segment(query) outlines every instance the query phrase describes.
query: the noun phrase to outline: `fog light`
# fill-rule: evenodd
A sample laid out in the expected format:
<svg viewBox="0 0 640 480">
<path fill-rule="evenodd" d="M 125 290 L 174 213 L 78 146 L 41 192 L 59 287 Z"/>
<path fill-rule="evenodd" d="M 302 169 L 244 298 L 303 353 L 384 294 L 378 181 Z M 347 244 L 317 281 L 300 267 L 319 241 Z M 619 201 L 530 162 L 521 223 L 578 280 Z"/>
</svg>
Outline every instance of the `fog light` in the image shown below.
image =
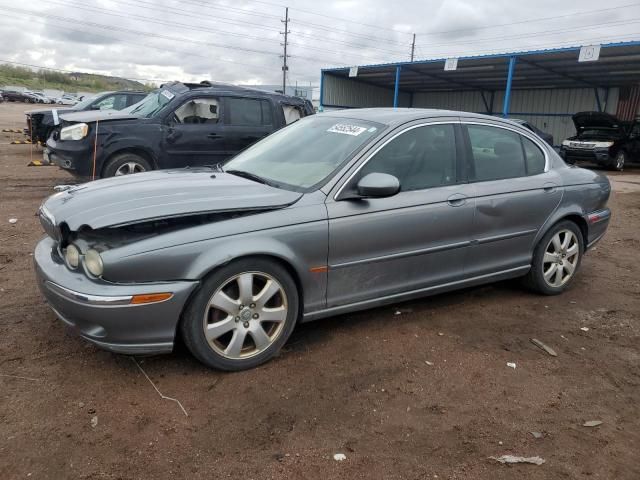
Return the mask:
<svg viewBox="0 0 640 480">
<path fill-rule="evenodd" d="M 80 260 L 80 252 L 76 246 L 72 244 L 67 246 L 65 254 L 65 260 L 67 264 L 70 268 L 76 269 L 78 267 Z"/>
<path fill-rule="evenodd" d="M 85 254 L 84 262 L 87 269 L 91 274 L 97 277 L 101 276 L 103 272 L 103 262 L 99 252 L 93 249 L 89 249 Z"/>
</svg>

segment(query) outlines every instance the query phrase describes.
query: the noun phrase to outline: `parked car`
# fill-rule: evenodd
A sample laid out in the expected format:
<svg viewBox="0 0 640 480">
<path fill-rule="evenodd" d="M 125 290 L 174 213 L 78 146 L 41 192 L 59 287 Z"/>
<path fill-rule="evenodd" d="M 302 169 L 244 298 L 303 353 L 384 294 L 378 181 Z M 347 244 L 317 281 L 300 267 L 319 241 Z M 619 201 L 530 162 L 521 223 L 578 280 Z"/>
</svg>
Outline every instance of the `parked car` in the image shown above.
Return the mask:
<svg viewBox="0 0 640 480">
<path fill-rule="evenodd" d="M 572 116 L 577 134 L 563 141 L 559 154 L 569 163 L 575 163 L 583 161 L 591 162 L 609 169 L 621 171 L 627 162 L 640 162 L 640 125 L 637 121 L 631 122 L 622 122 L 612 115 L 601 112 L 580 112 Z"/>
<path fill-rule="evenodd" d="M 37 103 L 50 104 L 54 103 L 54 101 L 42 93 L 41 92 L 25 91 L 24 94 L 29 96 L 30 97 L 34 98 L 36 104 Z"/>
<path fill-rule="evenodd" d="M 78 103 L 79 99 L 76 97 L 72 95 L 68 94 L 63 94 L 62 96 L 56 99 L 56 103 L 62 105 L 74 105 Z"/>
<path fill-rule="evenodd" d="M 541 130 L 531 123 L 521 119 L 511 118 L 509 119 L 523 126 L 531 131 L 537 135 L 550 145 L 553 146 L 554 144 L 554 140 L 553 135 L 548 133 Z"/>
<path fill-rule="evenodd" d="M 48 138 L 46 156 L 56 164 L 78 176 L 108 177 L 157 169 L 214 164 L 223 162 L 256 141 L 289 123 L 314 112 L 310 102 L 299 98 L 228 85 L 204 83 L 200 84 L 186 84 L 175 82 L 161 87 L 136 106 L 120 112 L 63 113 L 61 127 Z M 96 148 L 94 149 L 97 121 L 99 123 Z"/>
<path fill-rule="evenodd" d="M 36 99 L 22 92 L 14 91 L 6 91 L 6 89 L 3 93 L 5 100 L 9 102 L 19 102 L 32 103 L 36 103 Z"/>
<path fill-rule="evenodd" d="M 93 110 L 121 110 L 131 106 L 144 99 L 147 93 L 140 91 L 117 91 L 113 92 L 104 92 L 91 96 L 69 108 L 62 109 L 58 108 L 52 109 L 44 109 L 32 110 L 25 112 L 28 128 L 32 142 L 40 142 L 44 144 L 49 136 L 56 126 L 60 124 L 60 115 L 64 113 L 88 111 Z"/>
<path fill-rule="evenodd" d="M 111 351 L 133 354 L 171 352 L 177 334 L 201 362 L 227 371 L 253 367 L 276 355 L 298 323 L 451 290 L 518 277 L 540 294 L 555 295 L 566 290 L 575 278 L 584 253 L 603 237 L 609 222 L 610 181 L 599 173 L 566 165 L 550 146 L 528 130 L 509 121 L 477 114 L 432 110 L 361 109 L 312 115 L 276 132 L 234 157 L 224 167 L 203 167 L 156 171 L 76 185 L 45 200 L 38 213 L 47 236 L 38 244 L 34 253 L 38 284 L 55 313 L 85 339 Z"/>
</svg>

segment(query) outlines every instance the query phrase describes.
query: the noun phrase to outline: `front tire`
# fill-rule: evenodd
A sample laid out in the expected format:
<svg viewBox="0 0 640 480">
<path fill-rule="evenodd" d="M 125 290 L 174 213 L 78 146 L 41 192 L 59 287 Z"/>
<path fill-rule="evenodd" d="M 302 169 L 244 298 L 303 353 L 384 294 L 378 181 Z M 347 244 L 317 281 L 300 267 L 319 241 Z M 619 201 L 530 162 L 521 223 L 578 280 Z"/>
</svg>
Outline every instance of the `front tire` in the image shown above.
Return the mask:
<svg viewBox="0 0 640 480">
<path fill-rule="evenodd" d="M 534 251 L 531 269 L 525 277 L 525 284 L 534 291 L 546 295 L 556 295 L 565 291 L 571 284 L 580 265 L 584 249 L 584 241 L 580 228 L 573 221 L 561 221 L 552 227 L 539 242 Z"/>
<path fill-rule="evenodd" d="M 622 150 L 620 150 L 616 155 L 616 156 L 609 166 L 610 169 L 616 171 L 623 171 L 625 163 L 626 163 L 626 153 Z"/>
<path fill-rule="evenodd" d="M 204 280 L 201 287 L 191 300 L 184 313 L 180 327 L 184 343 L 196 358 L 209 367 L 227 371 L 238 371 L 256 367 L 275 356 L 288 339 L 296 323 L 299 312 L 298 289 L 290 274 L 278 262 L 257 258 L 247 258 L 231 262 L 215 271 Z"/>
<path fill-rule="evenodd" d="M 148 171 L 153 169 L 150 163 L 146 159 L 139 155 L 130 152 L 127 152 L 116 155 L 108 161 L 103 170 L 102 178 L 106 178 L 116 176 L 126 175 Z"/>
</svg>

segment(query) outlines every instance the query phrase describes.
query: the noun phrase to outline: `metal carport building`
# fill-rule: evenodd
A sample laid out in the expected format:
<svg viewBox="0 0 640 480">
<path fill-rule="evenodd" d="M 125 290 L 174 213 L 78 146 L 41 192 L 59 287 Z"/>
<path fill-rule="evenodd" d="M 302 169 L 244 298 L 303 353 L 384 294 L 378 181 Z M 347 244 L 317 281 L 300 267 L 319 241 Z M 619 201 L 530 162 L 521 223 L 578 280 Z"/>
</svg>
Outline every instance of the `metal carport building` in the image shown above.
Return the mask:
<svg viewBox="0 0 640 480">
<path fill-rule="evenodd" d="M 580 111 L 607 111 L 626 121 L 635 118 L 640 104 L 640 41 L 636 41 L 585 47 L 568 47 L 544 50 L 462 57 L 448 61 L 444 58 L 353 67 L 329 68 L 321 70 L 320 99 L 321 109 L 379 107 L 441 108 L 521 118 L 554 135 L 557 143 L 574 133 L 571 115 Z M 588 57 L 579 59 L 581 52 Z"/>
</svg>

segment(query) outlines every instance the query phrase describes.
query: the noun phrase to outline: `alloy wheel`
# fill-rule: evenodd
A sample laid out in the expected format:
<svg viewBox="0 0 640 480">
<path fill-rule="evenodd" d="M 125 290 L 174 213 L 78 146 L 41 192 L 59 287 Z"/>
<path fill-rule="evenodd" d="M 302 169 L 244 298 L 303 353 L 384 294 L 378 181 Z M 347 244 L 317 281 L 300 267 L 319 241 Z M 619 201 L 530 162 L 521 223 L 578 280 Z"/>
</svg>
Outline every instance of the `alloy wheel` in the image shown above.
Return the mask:
<svg viewBox="0 0 640 480">
<path fill-rule="evenodd" d="M 145 172 L 146 170 L 144 166 L 136 162 L 126 162 L 116 169 L 115 176 L 119 176 L 137 173 Z"/>
<path fill-rule="evenodd" d="M 616 159 L 616 170 L 621 170 L 624 168 L 625 160 L 625 155 L 622 151 L 617 154 Z"/>
<path fill-rule="evenodd" d="M 255 356 L 268 348 L 282 333 L 288 313 L 287 297 L 283 287 L 274 277 L 262 272 L 244 272 L 230 278 L 223 283 L 210 298 L 203 320 L 204 333 L 208 343 L 215 352 L 229 359 L 243 359 Z"/>
<path fill-rule="evenodd" d="M 546 248 L 543 259 L 543 276 L 546 283 L 552 287 L 560 287 L 566 284 L 572 277 L 578 264 L 580 252 L 580 248 L 578 240 L 575 234 L 571 231 L 565 229 L 558 232 L 553 236 Z"/>
</svg>

